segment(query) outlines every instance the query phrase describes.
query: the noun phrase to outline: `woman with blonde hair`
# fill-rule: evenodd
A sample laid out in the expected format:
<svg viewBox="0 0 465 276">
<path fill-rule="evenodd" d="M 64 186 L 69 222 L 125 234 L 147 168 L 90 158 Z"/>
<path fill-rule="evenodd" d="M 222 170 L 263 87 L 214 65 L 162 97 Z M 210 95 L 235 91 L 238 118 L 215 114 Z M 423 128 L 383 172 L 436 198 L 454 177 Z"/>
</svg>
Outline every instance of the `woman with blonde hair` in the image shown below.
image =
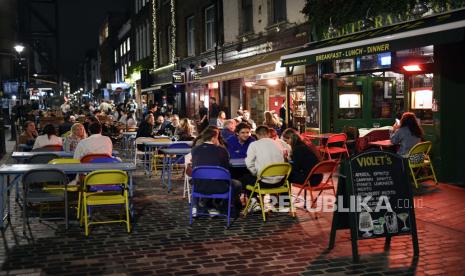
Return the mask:
<svg viewBox="0 0 465 276">
<path fill-rule="evenodd" d="M 263 125 L 267 126 L 267 127 L 275 129 L 279 136 L 281 133 L 281 127 L 280 122 L 277 121 L 273 115 L 274 114 L 270 111 L 265 111 L 264 114 L 265 119 L 263 123 Z"/>
<path fill-rule="evenodd" d="M 83 139 L 87 138 L 86 132 L 83 124 L 79 123 L 75 123 L 71 128 L 71 134 L 67 137 L 65 138 L 64 145 L 64 151 L 69 152 L 73 152 L 77 146 L 78 143 Z"/>
<path fill-rule="evenodd" d="M 179 136 L 178 140 L 183 141 L 190 141 L 194 139 L 193 131 L 194 131 L 193 127 L 188 118 L 184 118 L 180 120 L 179 125 L 176 127 L 175 131 L 175 135 Z"/>
</svg>

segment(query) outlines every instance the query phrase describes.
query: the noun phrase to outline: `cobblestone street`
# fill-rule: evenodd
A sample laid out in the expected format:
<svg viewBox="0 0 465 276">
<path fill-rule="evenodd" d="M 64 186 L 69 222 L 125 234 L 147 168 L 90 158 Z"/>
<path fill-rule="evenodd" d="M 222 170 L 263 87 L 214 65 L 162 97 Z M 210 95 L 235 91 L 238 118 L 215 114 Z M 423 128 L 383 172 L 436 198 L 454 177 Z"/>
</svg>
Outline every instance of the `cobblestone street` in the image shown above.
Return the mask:
<svg viewBox="0 0 465 276">
<path fill-rule="evenodd" d="M 150 179 L 139 172 L 135 179 L 135 220 L 132 233 L 128 234 L 124 231 L 124 226 L 115 224 L 91 227 L 90 237 L 85 239 L 83 231 L 74 221 L 67 232 L 62 221 L 55 222 L 39 221 L 35 218 L 30 218 L 31 232 L 23 237 L 20 207 L 12 200 L 14 208 L 12 222 L 3 233 L 3 242 L 1 247 L 2 275 L 33 275 L 46 274 L 67 275 L 78 274 L 183 275 L 196 274 L 253 275 L 258 274 L 279 275 L 316 274 L 335 275 L 405 275 L 409 274 L 426 275 L 464 275 L 462 267 L 465 245 L 465 189 L 444 184 L 433 190 L 416 196 L 417 207 L 416 211 L 420 248 L 420 258 L 414 259 L 410 236 L 394 237 L 389 251 L 384 251 L 384 239 L 369 240 L 359 242 L 361 261 L 355 265 L 352 261 L 349 230 L 338 231 L 335 248 L 331 252 L 327 251 L 332 215 L 328 213 L 320 213 L 317 220 L 312 214 L 299 210 L 295 219 L 284 213 L 272 213 L 264 224 L 259 213 L 237 219 L 229 229 L 225 229 L 225 221 L 221 218 L 198 218 L 191 227 L 188 222 L 188 201 L 182 198 L 182 181 L 176 180 L 172 194 L 161 188 L 159 175 Z"/>
</svg>

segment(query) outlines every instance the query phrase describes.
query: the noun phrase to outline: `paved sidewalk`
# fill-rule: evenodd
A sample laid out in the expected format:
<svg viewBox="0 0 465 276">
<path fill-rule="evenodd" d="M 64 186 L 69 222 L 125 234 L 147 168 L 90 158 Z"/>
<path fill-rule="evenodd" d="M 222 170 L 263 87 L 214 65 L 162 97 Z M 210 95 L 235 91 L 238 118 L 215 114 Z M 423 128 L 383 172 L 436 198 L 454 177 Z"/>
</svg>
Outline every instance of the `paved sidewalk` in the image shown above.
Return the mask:
<svg viewBox="0 0 465 276">
<path fill-rule="evenodd" d="M 135 221 L 132 234 L 127 234 L 123 225 L 114 224 L 91 227 L 90 237 L 84 237 L 83 230 L 75 223 L 66 233 L 63 222 L 40 222 L 36 219 L 31 219 L 31 235 L 23 236 L 20 207 L 13 202 L 14 213 L 11 224 L 3 233 L 3 242 L 0 246 L 1 275 L 42 275 L 46 274 L 65 275 L 88 274 L 96 275 L 107 274 L 132 275 L 190 275 L 194 274 L 249 275 L 265 274 L 270 275 L 321 275 L 465 275 L 462 265 L 465 254 L 465 189 L 449 185 L 441 184 L 433 191 L 416 196 L 417 208 L 416 212 L 421 256 L 416 260 L 412 259 L 413 252 L 410 236 L 394 237 L 390 251 L 384 251 L 384 239 L 360 241 L 361 262 L 357 264 L 352 263 L 349 231 L 338 231 L 335 250 L 326 252 L 332 218 L 331 214 L 320 214 L 318 220 L 311 214 L 299 209 L 296 220 L 285 213 L 272 213 L 266 223 L 262 222 L 260 214 L 253 214 L 235 221 L 231 228 L 226 231 L 224 218 L 200 218 L 189 227 L 187 200 L 182 198 L 182 181 L 176 180 L 172 194 L 160 187 L 159 176 L 149 178 L 140 173 L 135 177 Z"/>
</svg>

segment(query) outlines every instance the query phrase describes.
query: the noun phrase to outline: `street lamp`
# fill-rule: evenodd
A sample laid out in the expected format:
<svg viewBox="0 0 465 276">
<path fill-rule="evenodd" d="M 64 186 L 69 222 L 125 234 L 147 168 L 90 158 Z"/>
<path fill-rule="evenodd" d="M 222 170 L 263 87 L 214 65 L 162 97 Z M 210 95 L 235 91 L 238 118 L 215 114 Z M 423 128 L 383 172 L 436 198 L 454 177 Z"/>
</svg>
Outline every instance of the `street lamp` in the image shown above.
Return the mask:
<svg viewBox="0 0 465 276">
<path fill-rule="evenodd" d="M 100 79 L 96 79 L 96 83 L 99 84 L 101 83 L 101 80 Z"/>
<path fill-rule="evenodd" d="M 19 54 L 21 54 L 21 53 L 24 49 L 25 47 L 22 45 L 19 44 L 14 46 L 15 51 Z"/>
</svg>

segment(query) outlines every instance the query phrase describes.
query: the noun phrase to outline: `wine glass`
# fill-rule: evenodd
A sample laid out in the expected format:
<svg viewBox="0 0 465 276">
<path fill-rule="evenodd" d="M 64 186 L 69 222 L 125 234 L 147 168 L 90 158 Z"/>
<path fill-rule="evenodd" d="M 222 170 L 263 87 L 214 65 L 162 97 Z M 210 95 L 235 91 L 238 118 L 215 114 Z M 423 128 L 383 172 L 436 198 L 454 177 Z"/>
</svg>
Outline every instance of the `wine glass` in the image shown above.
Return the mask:
<svg viewBox="0 0 465 276">
<path fill-rule="evenodd" d="M 366 238 L 371 237 L 372 235 L 371 231 L 373 230 L 373 221 L 371 216 L 370 213 L 366 212 L 361 212 L 359 216 L 359 230 L 363 232 L 364 232 L 363 237 Z"/>
<path fill-rule="evenodd" d="M 408 231 L 409 229 L 409 227 L 407 227 L 406 222 L 407 219 L 409 215 L 408 213 L 401 213 L 397 214 L 397 217 L 402 221 L 404 226 L 403 227 L 401 230 L 404 231 Z"/>
</svg>

